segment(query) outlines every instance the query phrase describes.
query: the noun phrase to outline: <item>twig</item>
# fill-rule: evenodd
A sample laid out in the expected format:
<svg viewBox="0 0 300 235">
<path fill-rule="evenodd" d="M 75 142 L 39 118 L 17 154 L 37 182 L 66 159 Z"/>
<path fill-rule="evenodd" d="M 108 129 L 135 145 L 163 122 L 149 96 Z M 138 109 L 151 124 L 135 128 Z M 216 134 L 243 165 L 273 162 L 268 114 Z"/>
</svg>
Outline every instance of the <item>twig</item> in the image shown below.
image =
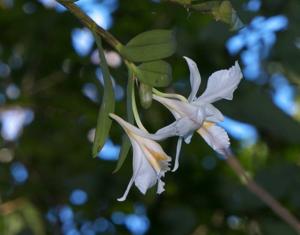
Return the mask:
<svg viewBox="0 0 300 235">
<path fill-rule="evenodd" d="M 64 6 L 73 14 L 88 28 L 99 35 L 100 36 L 108 43 L 114 48 L 119 51 L 120 47 L 122 47 L 122 45 L 114 36 L 104 29 L 98 25 L 87 15 L 77 6 L 74 2 L 66 0 L 57 0 L 57 2 L 58 2 Z"/>
<path fill-rule="evenodd" d="M 227 151 L 226 161 L 227 163 L 235 173 L 245 181 L 245 185 L 249 190 L 250 191 L 258 197 L 272 209 L 275 214 L 276 214 L 284 221 L 292 227 L 293 227 L 295 231 L 299 234 L 300 234 L 300 224 L 297 218 L 293 215 L 281 204 L 264 189 L 260 186 L 251 178 L 246 174 L 246 172 L 238 160 L 231 152 Z"/>
<path fill-rule="evenodd" d="M 74 2 L 66 0 L 57 0 L 57 3 L 58 2 L 64 6 L 77 18 L 89 29 L 93 32 L 97 34 L 101 37 L 108 43 L 117 51 L 118 51 L 121 56 L 123 59 L 126 65 L 130 70 L 134 71 L 135 65 L 131 62 L 124 58 L 121 52 L 120 52 L 123 46 L 121 42 L 120 42 L 111 34 L 107 31 L 101 27 L 80 9 Z"/>
</svg>

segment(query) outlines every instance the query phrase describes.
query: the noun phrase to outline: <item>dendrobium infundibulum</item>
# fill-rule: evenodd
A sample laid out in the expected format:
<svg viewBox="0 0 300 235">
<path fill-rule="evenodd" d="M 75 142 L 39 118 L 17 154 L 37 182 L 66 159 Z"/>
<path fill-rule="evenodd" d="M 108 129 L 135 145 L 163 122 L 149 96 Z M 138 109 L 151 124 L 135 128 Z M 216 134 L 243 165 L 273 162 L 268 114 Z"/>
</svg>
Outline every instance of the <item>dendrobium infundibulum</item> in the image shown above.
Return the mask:
<svg viewBox="0 0 300 235">
<path fill-rule="evenodd" d="M 144 194 L 146 193 L 147 189 L 153 187 L 157 182 L 157 193 L 159 194 L 163 192 L 165 183 L 161 179 L 169 169 L 169 163 L 171 159 L 164 151 L 160 145 L 153 140 L 160 140 L 159 135 L 150 134 L 140 129 L 125 121 L 121 118 L 113 113 L 109 116 L 119 123 L 125 131 L 129 138 L 133 148 L 133 175 L 128 185 L 124 194 L 118 201 L 124 201 L 126 198 L 133 183 L 135 183 L 136 187 Z"/>
<path fill-rule="evenodd" d="M 175 122 L 157 131 L 156 134 L 166 137 L 179 136 L 177 144 L 176 156 L 173 171 L 177 169 L 179 164 L 178 161 L 183 138 L 186 143 L 190 143 L 193 134 L 196 130 L 212 148 L 217 152 L 224 155 L 230 144 L 228 136 L 225 130 L 215 124 L 224 120 L 224 118 L 221 112 L 210 103 L 212 103 L 222 99 L 232 100 L 234 91 L 237 87 L 242 77 L 242 74 L 238 62 L 233 66 L 227 70 L 220 70 L 215 72 L 209 77 L 207 87 L 203 94 L 197 98 L 196 96 L 201 83 L 201 79 L 199 71 L 195 62 L 187 57 L 184 57 L 187 62 L 190 72 L 191 92 L 187 100 L 182 96 L 180 100 L 175 96 L 172 98 L 172 95 L 156 95 L 159 93 L 153 95 L 154 99 L 162 104 L 171 111 L 176 120 Z"/>
</svg>

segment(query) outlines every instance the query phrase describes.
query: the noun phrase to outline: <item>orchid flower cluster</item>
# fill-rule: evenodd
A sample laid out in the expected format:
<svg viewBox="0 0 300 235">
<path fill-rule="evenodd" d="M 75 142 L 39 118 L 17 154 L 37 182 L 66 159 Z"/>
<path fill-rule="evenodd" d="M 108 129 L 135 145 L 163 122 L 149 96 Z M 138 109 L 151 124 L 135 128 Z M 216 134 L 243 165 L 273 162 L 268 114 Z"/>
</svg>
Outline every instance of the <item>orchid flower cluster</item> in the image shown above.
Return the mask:
<svg viewBox="0 0 300 235">
<path fill-rule="evenodd" d="M 124 201 L 134 183 L 141 193 L 145 194 L 147 190 L 157 184 L 157 194 L 163 193 L 165 184 L 161 179 L 170 169 L 171 157 L 167 155 L 158 142 L 174 136 L 178 136 L 175 160 L 172 171 L 178 170 L 179 162 L 179 158 L 182 142 L 189 144 L 195 131 L 201 135 L 207 144 L 216 152 L 226 157 L 230 145 L 229 138 L 225 130 L 217 125 L 218 122 L 222 122 L 224 118 L 222 114 L 212 103 L 222 99 L 232 100 L 234 92 L 242 78 L 242 73 L 237 61 L 235 65 L 228 69 L 220 70 L 215 72 L 209 77 L 206 89 L 201 96 L 196 97 L 201 83 L 201 77 L 196 64 L 191 58 L 184 57 L 189 67 L 191 91 L 188 99 L 178 94 L 173 94 L 163 93 L 153 88 L 153 99 L 160 103 L 164 106 L 174 115 L 175 121 L 167 126 L 160 129 L 154 134 L 149 133 L 142 124 L 138 116 L 134 115 L 138 128 L 116 115 L 111 113 L 110 117 L 119 123 L 129 137 L 133 150 L 133 174 L 123 196 L 118 199 L 118 201 Z"/>
</svg>

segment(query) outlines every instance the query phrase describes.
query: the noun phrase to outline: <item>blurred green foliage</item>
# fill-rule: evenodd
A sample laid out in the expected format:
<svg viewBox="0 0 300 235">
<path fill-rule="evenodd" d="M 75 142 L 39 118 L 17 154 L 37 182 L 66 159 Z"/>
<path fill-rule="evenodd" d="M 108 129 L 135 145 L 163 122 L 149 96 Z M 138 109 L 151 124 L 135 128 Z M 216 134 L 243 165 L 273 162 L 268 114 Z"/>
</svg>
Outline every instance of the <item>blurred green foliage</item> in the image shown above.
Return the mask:
<svg viewBox="0 0 300 235">
<path fill-rule="evenodd" d="M 194 136 L 191 145 L 184 145 L 179 171 L 166 175 L 166 191 L 158 197 L 152 189 L 144 197 L 134 186 L 124 204 L 115 200 L 122 194 L 132 174 L 130 154 L 119 172 L 114 175 L 115 162 L 92 158 L 92 144 L 87 137 L 89 131 L 96 126 L 99 103 L 94 103 L 82 94 L 82 88 L 85 83 L 95 83 L 102 97 L 103 90 L 96 78 L 95 71 L 97 65 L 91 63 L 90 56 L 79 57 L 71 46 L 71 31 L 76 27 L 82 27 L 77 19 L 67 12 L 58 13 L 53 9 L 46 9 L 41 3 L 27 0 L 16 0 L 12 8 L 6 7 L 5 1 L 0 1 L 0 61 L 7 63 L 15 52 L 22 57 L 23 64 L 20 68 L 11 70 L 11 74 L 6 78 L 0 78 L 0 90 L 3 94 L 8 84 L 14 83 L 21 89 L 21 96 L 15 100 L 9 100 L 0 107 L 1 111 L 18 106 L 31 108 L 34 112 L 34 121 L 24 129 L 19 139 L 13 142 L 0 139 L 1 149 L 8 148 L 13 152 L 13 161 L 23 162 L 29 171 L 28 181 L 22 185 L 15 184 L 9 173 L 10 163 L 0 162 L 0 194 L 1 198 L 0 213 L 0 234 L 8 235 L 19 234 L 60 234 L 59 223 L 53 225 L 46 220 L 48 210 L 59 205 L 68 204 L 70 194 L 74 188 L 80 188 L 88 192 L 88 203 L 73 208 L 78 214 L 77 220 L 84 219 L 94 220 L 100 216 L 110 219 L 113 212 L 118 211 L 132 214 L 134 205 L 138 202 L 145 205 L 151 225 L 148 234 L 238 235 L 243 234 L 283 235 L 295 234 L 263 204 L 243 187 L 231 171 L 198 136 Z M 235 93 L 233 102 L 223 101 L 216 104 L 227 116 L 254 125 L 259 133 L 258 142 L 251 147 L 244 147 L 232 138 L 232 147 L 250 174 L 300 219 L 300 133 L 299 114 L 294 118 L 286 114 L 274 105 L 271 98 L 272 89 L 268 82 L 262 85 L 244 80 Z M 226 41 L 234 34 L 225 23 L 213 21 L 211 16 L 189 11 L 182 6 L 165 2 L 158 4 L 148 0 L 119 0 L 119 6 L 113 15 L 114 23 L 110 31 L 123 43 L 127 42 L 139 33 L 153 29 L 171 29 L 175 31 L 178 47 L 175 55 L 167 59 L 173 69 L 173 85 L 166 90 L 186 94 L 189 90 L 188 68 L 182 58 L 184 54 L 198 63 L 203 83 L 213 71 L 231 66 L 236 58 L 230 56 L 225 47 Z M 248 24 L 255 15 L 271 16 L 284 13 L 289 19 L 289 29 L 278 34 L 277 42 L 268 59 L 263 66 L 269 74 L 283 72 L 294 86 L 298 97 L 300 80 L 299 51 L 295 44 L 299 40 L 300 4 L 299 0 L 264 0 L 260 12 L 254 13 L 248 12 L 242 7 L 247 1 L 231 1 L 244 24 Z M 144 122 L 151 132 L 171 122 L 172 116 L 154 101 L 151 108 L 140 112 Z M 127 79 L 127 69 L 123 65 L 119 68 L 110 70 L 117 83 L 125 88 Z M 117 125 L 112 125 L 111 136 L 113 142 L 120 145 L 123 132 Z M 176 142 L 174 138 L 163 143 L 164 148 L 171 156 L 175 154 Z M 124 118 L 126 111 L 125 100 L 116 102 L 116 112 Z M 124 226 L 115 225 L 116 234 L 130 234 Z M 32 4 L 35 10 L 30 14 L 23 9 L 26 4 Z M 204 167 L 207 160 L 216 165 L 212 168 Z M 234 223 L 233 215 L 239 217 L 238 223 Z M 6 211 L 7 205 L 12 205 L 11 210 Z M 109 50 L 109 46 L 104 43 L 104 47 Z"/>
</svg>

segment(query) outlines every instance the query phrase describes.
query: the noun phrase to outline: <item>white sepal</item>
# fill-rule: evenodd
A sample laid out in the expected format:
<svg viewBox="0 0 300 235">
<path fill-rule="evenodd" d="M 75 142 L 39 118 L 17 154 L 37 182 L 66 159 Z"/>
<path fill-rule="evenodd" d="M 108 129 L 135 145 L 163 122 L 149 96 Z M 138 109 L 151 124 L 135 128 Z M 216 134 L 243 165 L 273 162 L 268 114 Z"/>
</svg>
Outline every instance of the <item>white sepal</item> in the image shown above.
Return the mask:
<svg viewBox="0 0 300 235">
<path fill-rule="evenodd" d="M 119 123 L 123 128 L 127 134 L 127 135 L 130 133 L 134 133 L 134 134 L 142 137 L 146 139 L 156 140 L 157 141 L 162 140 L 168 138 L 168 136 L 163 135 L 151 134 L 144 131 L 138 128 L 127 122 L 120 117 L 112 113 L 110 113 L 109 116 Z"/>
<path fill-rule="evenodd" d="M 201 77 L 196 63 L 191 59 L 187 57 L 183 57 L 186 61 L 188 65 L 190 73 L 190 78 L 191 92 L 188 98 L 189 103 L 190 102 L 194 101 L 195 98 L 199 89 L 201 82 Z"/>
<path fill-rule="evenodd" d="M 142 165 L 142 161 L 143 155 L 141 148 L 134 142 L 130 139 L 131 142 L 133 146 L 133 175 L 129 182 L 127 187 L 124 193 L 121 197 L 116 200 L 121 201 L 127 200 L 126 199 L 128 194 L 132 186 L 132 185 L 135 181 Z"/>
<path fill-rule="evenodd" d="M 175 118 L 176 119 L 180 118 L 181 117 L 193 115 L 196 111 L 197 113 L 198 107 L 195 105 L 191 105 L 191 104 L 187 102 L 183 102 L 175 99 L 167 98 L 159 96 L 158 96 L 154 94 L 153 97 L 153 99 L 159 102 L 165 106 L 165 107 L 171 111 Z"/>
<path fill-rule="evenodd" d="M 201 104 L 212 103 L 218 100 L 223 99 L 231 100 L 233 97 L 233 93 L 237 87 L 243 75 L 242 75 L 240 67 L 237 61 L 236 61 L 234 66 L 227 70 L 220 70 L 216 72 L 215 72 L 209 77 L 207 87 L 203 94 L 195 101 L 199 104 Z"/>
<path fill-rule="evenodd" d="M 173 168 L 172 171 L 173 172 L 177 170 L 179 166 L 179 158 L 181 150 L 182 143 L 183 139 L 180 137 L 179 137 L 177 142 L 176 151 L 176 155 Z"/>
<path fill-rule="evenodd" d="M 155 135 L 167 138 L 170 137 L 175 136 L 179 136 L 184 138 L 188 138 L 193 132 L 199 128 L 202 125 L 196 122 L 192 119 L 188 117 L 182 117 L 184 118 L 180 118 L 167 126 L 164 127 L 158 130 L 155 134 Z"/>
</svg>

